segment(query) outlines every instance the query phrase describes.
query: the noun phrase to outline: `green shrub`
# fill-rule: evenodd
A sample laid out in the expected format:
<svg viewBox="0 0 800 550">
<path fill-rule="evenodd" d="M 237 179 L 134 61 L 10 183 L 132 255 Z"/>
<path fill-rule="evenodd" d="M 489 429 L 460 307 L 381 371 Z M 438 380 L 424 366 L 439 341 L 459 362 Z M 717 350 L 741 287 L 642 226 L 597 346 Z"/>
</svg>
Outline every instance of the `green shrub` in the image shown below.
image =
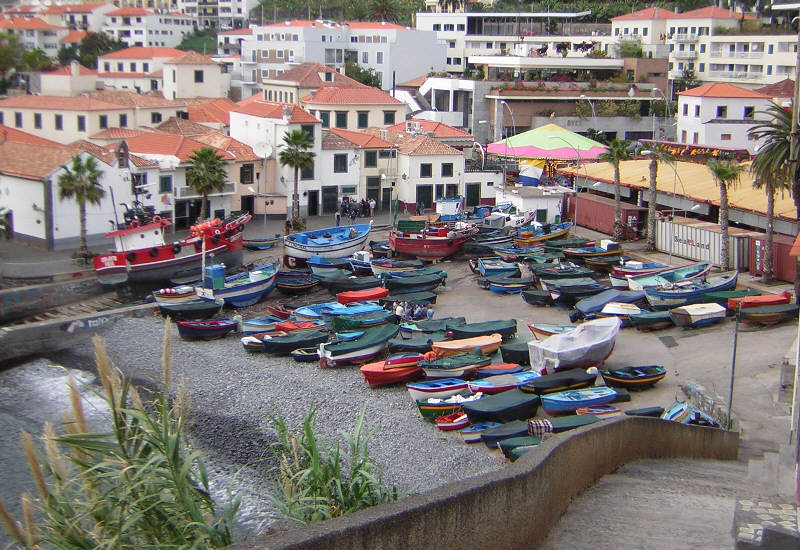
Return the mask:
<svg viewBox="0 0 800 550">
<path fill-rule="evenodd" d="M 596 107 L 596 111 L 599 116 L 617 116 L 618 112 L 618 107 L 616 102 L 608 100 L 605 100 L 598 103 Z"/>
</svg>

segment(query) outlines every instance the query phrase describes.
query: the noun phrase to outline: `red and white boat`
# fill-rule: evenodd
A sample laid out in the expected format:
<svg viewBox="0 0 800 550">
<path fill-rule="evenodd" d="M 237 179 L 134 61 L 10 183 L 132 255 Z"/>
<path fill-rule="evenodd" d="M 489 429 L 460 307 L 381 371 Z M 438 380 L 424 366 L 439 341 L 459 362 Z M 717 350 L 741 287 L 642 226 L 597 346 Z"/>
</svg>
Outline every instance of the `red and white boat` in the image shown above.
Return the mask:
<svg viewBox="0 0 800 550">
<path fill-rule="evenodd" d="M 140 210 L 133 216 L 125 216 L 129 220 L 122 229 L 108 233 L 105 237 L 114 239 L 115 252 L 94 256 L 94 269 L 101 284 L 142 283 L 169 281 L 178 283 L 200 279 L 204 247 L 207 262 L 216 264 L 223 263 L 228 267 L 241 266 L 244 226 L 252 217 L 247 213 L 221 220 L 217 218 L 191 227 L 191 235 L 173 243 L 165 243 L 164 234 L 171 222 L 156 215 L 151 215 Z"/>
<path fill-rule="evenodd" d="M 453 255 L 478 232 L 477 226 L 463 222 L 442 224 L 427 224 L 418 231 L 404 231 L 399 228 L 395 231 L 389 231 L 389 244 L 391 249 L 395 254 L 415 257 L 422 260 L 433 260 L 445 258 Z"/>
</svg>

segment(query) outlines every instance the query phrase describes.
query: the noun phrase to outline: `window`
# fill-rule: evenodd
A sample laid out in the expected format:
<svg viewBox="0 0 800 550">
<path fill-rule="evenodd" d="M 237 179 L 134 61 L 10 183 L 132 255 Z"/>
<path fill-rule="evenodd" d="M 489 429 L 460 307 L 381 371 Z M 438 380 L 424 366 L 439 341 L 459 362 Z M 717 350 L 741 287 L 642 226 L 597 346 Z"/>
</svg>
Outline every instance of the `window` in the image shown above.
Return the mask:
<svg viewBox="0 0 800 550">
<path fill-rule="evenodd" d="M 176 70 L 172 70 L 172 82 L 175 83 L 176 83 Z"/>
<path fill-rule="evenodd" d="M 171 193 L 173 189 L 172 188 L 172 175 L 161 175 L 159 178 L 159 193 Z"/>
<path fill-rule="evenodd" d="M 20 128 L 23 126 L 23 117 L 21 112 L 15 112 L 14 116 L 15 122 L 15 127 Z"/>
<path fill-rule="evenodd" d="M 253 177 L 254 169 L 252 163 L 248 163 L 240 166 L 240 170 L 239 181 L 242 184 L 253 184 Z"/>
<path fill-rule="evenodd" d="M 457 24 L 457 30 L 460 31 L 465 31 L 465 24 Z"/>
<path fill-rule="evenodd" d="M 383 52 L 376 52 L 376 64 L 383 64 Z"/>
<path fill-rule="evenodd" d="M 122 62 L 118 63 L 117 64 L 117 72 L 124 72 L 124 63 L 120 63 Z"/>
<path fill-rule="evenodd" d="M 162 114 L 158 112 L 152 112 L 151 115 L 151 122 L 152 124 L 156 124 L 162 122 Z"/>
<path fill-rule="evenodd" d="M 384 125 L 390 125 L 395 124 L 395 111 L 383 111 L 384 119 Z"/>
<path fill-rule="evenodd" d="M 687 138 L 687 134 L 686 130 L 682 130 L 681 135 L 681 142 L 686 143 Z"/>
<path fill-rule="evenodd" d="M 448 43 L 448 47 L 451 48 L 455 48 L 456 46 L 456 42 L 454 41 L 449 41 Z"/>
<path fill-rule="evenodd" d="M 754 119 L 755 111 L 755 107 L 753 106 L 746 106 L 744 107 L 743 118 L 746 119 L 750 119 L 750 120 Z"/>
<path fill-rule="evenodd" d="M 307 125 L 301 125 L 301 130 L 307 134 L 311 137 L 313 142 L 314 134 L 314 125 L 309 124 Z"/>
<path fill-rule="evenodd" d="M 699 136 L 698 132 L 694 132 L 693 134 L 693 138 L 692 143 L 694 144 L 698 144 L 699 142 Z"/>
<path fill-rule="evenodd" d="M 645 26 L 642 30 L 642 36 L 648 36 L 648 28 L 646 27 Z"/>
<path fill-rule="evenodd" d="M 431 178 L 432 176 L 432 164 L 430 163 L 424 163 L 420 164 L 420 177 L 423 178 Z"/>
<path fill-rule="evenodd" d="M 392 149 L 389 149 L 385 150 L 380 150 L 379 153 L 379 158 L 383 159 L 396 158 L 396 150 Z"/>
<path fill-rule="evenodd" d="M 86 120 L 85 115 L 78 115 L 77 118 L 77 128 L 79 132 L 83 132 L 86 131 Z"/>
<path fill-rule="evenodd" d="M 368 128 L 368 119 L 369 111 L 357 111 L 357 126 L 359 129 Z"/>
<path fill-rule="evenodd" d="M 63 119 L 62 115 L 56 113 L 54 121 L 55 129 L 58 130 L 63 130 Z"/>
<path fill-rule="evenodd" d="M 772 67 L 771 65 L 767 65 L 766 68 L 766 74 L 768 75 L 772 75 Z"/>
<path fill-rule="evenodd" d="M 441 24 L 433 24 L 432 30 L 435 31 L 441 31 Z"/>
<path fill-rule="evenodd" d="M 364 156 L 364 166 L 367 168 L 372 168 L 377 167 L 377 151 L 373 150 L 365 151 Z"/>
<path fill-rule="evenodd" d="M 727 133 L 725 133 L 720 135 L 720 140 L 723 141 L 730 141 L 731 139 L 731 134 Z"/>
<path fill-rule="evenodd" d="M 461 63 L 461 58 L 460 57 L 456 57 L 452 58 L 453 65 L 460 65 Z"/>
<path fill-rule="evenodd" d="M 721 119 L 727 118 L 727 106 L 718 106 L 716 110 L 716 118 L 723 118 Z"/>
<path fill-rule="evenodd" d="M 127 114 L 120 114 L 119 117 L 119 127 L 123 127 L 121 128 L 127 127 Z"/>
<path fill-rule="evenodd" d="M 42 117 L 41 113 L 34 113 L 34 128 L 37 129 L 41 129 L 42 127 Z"/>
<path fill-rule="evenodd" d="M 699 63 L 698 68 L 698 72 L 704 72 L 705 70 L 705 63 Z"/>
<path fill-rule="evenodd" d="M 453 175 L 453 163 L 442 163 L 441 166 L 441 176 L 444 177 L 452 177 Z"/>
<path fill-rule="evenodd" d="M 688 104 L 684 104 L 683 107 L 683 116 L 688 116 Z"/>
<path fill-rule="evenodd" d="M 695 105 L 694 111 L 694 115 L 695 117 L 699 117 L 700 115 L 700 105 Z"/>
<path fill-rule="evenodd" d="M 347 173 L 347 154 L 335 154 L 333 160 L 333 169 L 334 173 Z"/>
<path fill-rule="evenodd" d="M 131 63 L 130 62 L 129 67 L 130 72 L 136 72 L 136 63 Z"/>
<path fill-rule="evenodd" d="M 348 115 L 347 111 L 335 111 L 335 127 L 340 128 L 347 128 L 347 115 Z"/>
<path fill-rule="evenodd" d="M 149 72 L 149 63 L 146 63 L 146 62 L 142 64 L 142 68 L 145 73 Z"/>
<path fill-rule="evenodd" d="M 369 52 L 365 51 L 363 52 L 362 53 L 362 64 L 368 64 L 369 62 Z"/>
<path fill-rule="evenodd" d="M 706 51 L 706 44 L 702 43 L 704 44 L 700 44 L 700 53 L 705 53 Z"/>
<path fill-rule="evenodd" d="M 328 111 L 318 111 L 318 116 L 321 122 L 322 129 L 323 128 L 329 128 L 330 126 L 330 112 Z"/>
<path fill-rule="evenodd" d="M 106 115 L 99 115 L 98 120 L 98 124 L 100 129 L 107 129 L 108 127 L 108 116 Z"/>
<path fill-rule="evenodd" d="M 302 180 L 307 180 L 314 179 L 314 167 L 312 163 L 311 167 L 301 170 L 301 174 L 300 175 Z"/>
<path fill-rule="evenodd" d="M 194 73 L 194 82 L 197 83 L 203 83 L 204 81 L 204 71 L 202 70 L 195 70 Z"/>
<path fill-rule="evenodd" d="M 452 61 L 450 57 L 446 57 L 446 64 L 448 65 L 452 64 Z"/>
</svg>

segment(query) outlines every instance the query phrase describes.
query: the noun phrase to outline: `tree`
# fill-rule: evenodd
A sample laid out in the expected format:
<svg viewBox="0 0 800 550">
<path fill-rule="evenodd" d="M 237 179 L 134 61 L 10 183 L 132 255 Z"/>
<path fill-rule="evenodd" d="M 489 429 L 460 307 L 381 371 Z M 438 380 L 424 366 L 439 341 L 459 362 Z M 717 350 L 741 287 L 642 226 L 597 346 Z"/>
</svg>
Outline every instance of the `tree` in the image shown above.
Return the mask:
<svg viewBox="0 0 800 550">
<path fill-rule="evenodd" d="M 88 32 L 80 42 L 78 48 L 79 59 L 80 63 L 86 67 L 97 69 L 97 58 L 102 55 L 123 49 L 127 47 L 125 43 L 102 32 Z"/>
<path fill-rule="evenodd" d="M 620 162 L 630 158 L 628 151 L 631 142 L 623 139 L 615 138 L 608 143 L 608 151 L 599 156 L 599 160 L 610 163 L 612 165 L 614 173 L 614 191 L 615 205 L 614 214 L 615 218 L 614 223 L 614 239 L 619 242 L 624 238 L 624 226 L 621 219 L 620 171 Z"/>
<path fill-rule="evenodd" d="M 75 60 L 79 60 L 79 54 L 76 46 L 71 44 L 72 45 L 62 45 L 59 49 L 57 53 L 57 61 L 59 65 L 64 66 L 68 65 L 71 61 Z"/>
<path fill-rule="evenodd" d="M 720 249 L 721 257 L 721 264 L 723 269 L 727 269 L 729 262 L 729 240 L 728 199 L 728 189 L 733 188 L 739 183 L 743 167 L 735 164 L 728 160 L 710 159 L 707 165 L 719 187 L 720 195 L 720 206 L 718 223 L 720 224 L 722 235 L 722 240 Z"/>
<path fill-rule="evenodd" d="M 684 69 L 682 74 L 675 84 L 675 92 L 685 91 L 699 86 L 702 84 L 696 77 L 694 70 L 687 67 Z"/>
<path fill-rule="evenodd" d="M 397 18 L 397 13 L 394 1 L 392 0 L 373 0 L 371 6 L 371 14 L 374 19 L 380 21 L 385 21 L 394 22 Z"/>
<path fill-rule="evenodd" d="M 652 143 L 653 146 L 649 152 L 650 161 L 649 166 L 649 179 L 648 212 L 647 250 L 652 251 L 656 250 L 655 234 L 656 230 L 657 183 L 658 162 L 674 163 L 674 158 L 669 152 L 667 148 L 660 144 Z"/>
<path fill-rule="evenodd" d="M 313 147 L 313 137 L 301 129 L 294 130 L 285 132 L 283 139 L 282 149 L 279 153 L 279 162 L 281 166 L 288 166 L 292 168 L 294 172 L 294 184 L 292 200 L 292 225 L 297 228 L 300 224 L 298 180 L 300 170 L 308 169 L 313 167 L 313 160 L 315 153 L 309 150 Z"/>
<path fill-rule="evenodd" d="M 16 36 L 5 32 L 0 32 L 0 93 L 5 93 L 7 89 L 9 80 L 22 65 L 22 59 L 23 49 Z"/>
<path fill-rule="evenodd" d="M 770 122 L 759 124 L 751 128 L 748 134 L 751 139 L 762 142 L 751 165 L 751 171 L 754 176 L 753 186 L 758 189 L 764 189 L 767 196 L 767 212 L 766 245 L 762 276 L 763 283 L 769 282 L 773 276 L 773 243 L 774 203 L 775 193 L 779 190 L 789 190 L 791 186 L 789 182 L 790 134 L 792 114 L 773 102 L 763 114 L 770 118 Z M 800 280 L 796 280 L 794 289 L 797 293 Z"/>
<path fill-rule="evenodd" d="M 637 43 L 629 42 L 621 42 L 614 45 L 616 56 L 623 58 L 642 58 L 644 55 L 642 46 Z"/>
<path fill-rule="evenodd" d="M 96 159 L 90 156 L 83 160 L 79 154 L 72 157 L 70 167 L 65 166 L 65 172 L 60 174 L 57 181 L 60 200 L 73 198 L 78 203 L 79 211 L 80 235 L 80 245 L 79 256 L 87 260 L 90 256 L 87 243 L 86 216 L 86 203 L 99 205 L 106 192 L 98 182 L 102 174 L 99 170 Z"/>
<path fill-rule="evenodd" d="M 27 70 L 34 71 L 45 71 L 50 69 L 53 65 L 52 60 L 47 56 L 43 50 L 38 48 L 26 51 L 22 57 L 22 64 Z"/>
<path fill-rule="evenodd" d="M 381 80 L 374 69 L 370 68 L 363 68 L 355 63 L 349 61 L 345 63 L 345 75 L 366 85 L 378 88 L 381 88 Z"/>
<path fill-rule="evenodd" d="M 221 192 L 224 188 L 227 174 L 220 155 L 212 147 L 203 147 L 193 152 L 189 159 L 190 165 L 186 170 L 186 181 L 190 187 L 202 196 L 201 212 L 199 217 L 201 220 L 205 219 L 207 198 L 210 193 Z"/>
</svg>

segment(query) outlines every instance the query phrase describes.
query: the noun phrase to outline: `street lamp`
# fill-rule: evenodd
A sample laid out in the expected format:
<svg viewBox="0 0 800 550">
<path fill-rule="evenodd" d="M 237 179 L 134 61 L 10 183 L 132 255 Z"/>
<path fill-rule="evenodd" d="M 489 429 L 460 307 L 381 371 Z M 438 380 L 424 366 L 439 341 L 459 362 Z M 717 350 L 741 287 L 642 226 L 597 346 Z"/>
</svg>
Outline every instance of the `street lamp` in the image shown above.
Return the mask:
<svg viewBox="0 0 800 550">
<path fill-rule="evenodd" d="M 516 126 L 515 124 L 513 112 L 508 104 L 505 100 L 501 100 L 501 104 L 508 109 L 508 111 L 511 117 L 513 134 L 511 135 L 516 135 Z M 506 138 L 508 137 L 506 134 Z"/>
<path fill-rule="evenodd" d="M 659 93 L 663 99 L 665 103 L 665 108 L 666 118 L 670 120 L 670 107 L 669 102 L 666 97 L 664 93 L 657 87 L 651 88 L 651 96 L 655 92 Z M 653 111 L 653 135 L 652 139 L 654 140 L 656 139 L 655 128 L 655 111 Z"/>
<path fill-rule="evenodd" d="M 581 94 L 579 99 L 582 99 L 588 102 L 591 108 L 593 119 L 593 125 L 597 127 L 597 118 L 595 108 L 593 102 L 585 94 Z M 599 130 L 599 127 L 595 129 Z"/>
</svg>

